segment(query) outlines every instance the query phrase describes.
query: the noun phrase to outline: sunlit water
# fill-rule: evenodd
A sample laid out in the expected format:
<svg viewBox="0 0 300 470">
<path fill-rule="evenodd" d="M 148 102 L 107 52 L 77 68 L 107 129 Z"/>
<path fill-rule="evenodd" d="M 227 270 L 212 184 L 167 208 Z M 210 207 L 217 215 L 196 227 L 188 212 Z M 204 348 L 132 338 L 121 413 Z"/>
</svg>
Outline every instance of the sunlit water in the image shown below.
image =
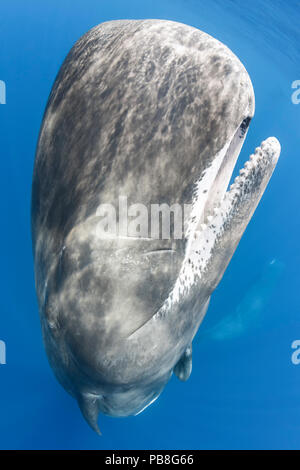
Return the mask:
<svg viewBox="0 0 300 470">
<path fill-rule="evenodd" d="M 300 79 L 300 56 L 299 41 L 300 3 L 296 0 L 283 1 L 181 0 L 138 1 L 94 0 L 43 0 L 3 0 L 0 6 L 0 79 L 6 83 L 6 104 L 0 105 L 2 182 L 1 187 L 1 286 L 0 339 L 6 343 L 6 365 L 0 365 L 0 448 L 138 449 L 259 448 L 299 448 L 300 422 L 300 366 L 292 363 L 292 341 L 300 339 L 299 262 L 299 205 L 300 197 L 299 128 L 300 106 L 292 103 L 292 82 Z M 57 383 L 48 364 L 42 343 L 34 286 L 30 234 L 30 197 L 33 160 L 40 123 L 48 95 L 59 67 L 73 43 L 92 26 L 107 20 L 125 18 L 161 18 L 179 21 L 202 29 L 228 45 L 244 63 L 252 79 L 256 96 L 256 111 L 239 162 L 240 167 L 265 137 L 275 135 L 282 143 L 282 155 L 270 184 L 211 302 L 208 313 L 194 343 L 192 376 L 187 383 L 180 383 L 174 376 L 157 402 L 137 417 L 118 419 L 100 416 L 101 439 L 92 432 L 83 420 L 75 402 Z"/>
</svg>

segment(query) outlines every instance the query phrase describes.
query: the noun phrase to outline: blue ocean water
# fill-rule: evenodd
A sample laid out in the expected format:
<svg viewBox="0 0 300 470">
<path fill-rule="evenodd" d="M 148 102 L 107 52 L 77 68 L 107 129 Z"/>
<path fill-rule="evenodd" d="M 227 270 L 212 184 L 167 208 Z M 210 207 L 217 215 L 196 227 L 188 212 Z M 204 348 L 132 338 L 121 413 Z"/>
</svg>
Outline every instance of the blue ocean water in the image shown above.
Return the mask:
<svg viewBox="0 0 300 470">
<path fill-rule="evenodd" d="M 300 106 L 292 103 L 292 83 L 300 78 L 300 4 L 298 0 L 254 0 L 246 3 L 241 0 L 129 0 L 125 1 L 111 0 L 2 0 L 0 6 L 0 78 L 6 85 L 6 104 L 0 104 L 1 166 L 2 173 L 0 202 L 2 226 L 0 236 L 1 258 L 0 339 L 7 345 L 0 355 L 0 363 L 6 351 L 6 364 L 0 364 L 0 449 L 291 449 L 300 448 L 300 366 L 292 362 L 292 342 L 300 338 L 299 264 L 300 200 L 299 126 Z M 246 66 L 253 83 L 256 96 L 256 112 L 240 157 L 239 168 L 264 138 L 274 135 L 281 141 L 282 154 L 270 184 L 238 247 L 221 283 L 214 294 L 206 317 L 194 342 L 192 376 L 186 384 L 173 377 L 160 398 L 139 416 L 119 419 L 101 416 L 99 422 L 103 437 L 98 437 L 85 423 L 74 400 L 58 384 L 48 364 L 42 341 L 34 285 L 30 230 L 30 204 L 31 182 L 35 148 L 43 112 L 55 76 L 64 58 L 75 41 L 90 28 L 104 21 L 124 19 L 157 18 L 175 20 L 200 28 L 228 45 Z"/>
</svg>

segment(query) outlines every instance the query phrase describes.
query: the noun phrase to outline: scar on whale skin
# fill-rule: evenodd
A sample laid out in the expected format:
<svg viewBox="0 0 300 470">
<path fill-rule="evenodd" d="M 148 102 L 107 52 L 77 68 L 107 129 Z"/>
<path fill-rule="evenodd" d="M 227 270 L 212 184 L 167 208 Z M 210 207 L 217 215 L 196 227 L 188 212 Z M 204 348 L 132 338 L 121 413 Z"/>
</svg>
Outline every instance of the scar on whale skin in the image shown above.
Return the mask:
<svg viewBox="0 0 300 470">
<path fill-rule="evenodd" d="M 40 132 L 35 161 L 32 190 L 32 234 L 36 287 L 44 343 L 50 364 L 59 382 L 77 401 L 84 417 L 95 431 L 99 433 L 98 416 L 100 412 L 113 416 L 136 415 L 156 400 L 174 372 L 184 382 L 192 371 L 192 341 L 207 310 L 211 295 L 218 284 L 267 185 L 280 155 L 280 144 L 274 136 L 265 140 L 245 164 L 232 186 L 227 188 L 254 112 L 254 93 L 248 73 L 234 54 L 223 44 L 200 30 L 176 22 L 160 20 L 108 21 L 93 28 L 74 45 L 61 67 L 49 97 Z M 104 203 L 117 207 L 119 197 L 124 195 L 133 203 L 143 204 L 149 210 L 152 203 L 171 205 L 175 203 L 191 207 L 184 239 L 166 239 L 116 237 L 101 239 L 97 231 L 98 209 Z"/>
</svg>

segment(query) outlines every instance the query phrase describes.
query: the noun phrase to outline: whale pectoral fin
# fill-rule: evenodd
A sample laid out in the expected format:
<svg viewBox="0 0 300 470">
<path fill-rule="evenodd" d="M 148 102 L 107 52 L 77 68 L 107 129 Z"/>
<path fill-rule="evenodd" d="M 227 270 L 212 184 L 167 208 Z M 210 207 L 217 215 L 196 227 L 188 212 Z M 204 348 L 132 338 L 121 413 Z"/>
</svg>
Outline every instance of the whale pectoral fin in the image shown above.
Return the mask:
<svg viewBox="0 0 300 470">
<path fill-rule="evenodd" d="M 99 404 L 99 397 L 95 395 L 88 393 L 83 393 L 77 398 L 78 404 L 83 415 L 83 416 L 92 429 L 99 435 L 102 435 L 98 426 Z"/>
<path fill-rule="evenodd" d="M 192 370 L 192 344 L 190 344 L 185 351 L 176 365 L 175 364 L 174 371 L 175 375 L 182 381 L 186 381 L 190 377 Z"/>
<path fill-rule="evenodd" d="M 192 343 L 190 343 L 190 344 L 186 349 L 180 359 L 175 366 L 173 370 L 173 371 L 178 378 L 182 381 L 187 381 L 191 374 L 192 370 Z M 202 307 L 199 316 L 199 321 L 200 323 L 203 319 L 208 309 L 208 308 L 210 301 L 210 297 L 208 297 L 208 298 Z"/>
</svg>

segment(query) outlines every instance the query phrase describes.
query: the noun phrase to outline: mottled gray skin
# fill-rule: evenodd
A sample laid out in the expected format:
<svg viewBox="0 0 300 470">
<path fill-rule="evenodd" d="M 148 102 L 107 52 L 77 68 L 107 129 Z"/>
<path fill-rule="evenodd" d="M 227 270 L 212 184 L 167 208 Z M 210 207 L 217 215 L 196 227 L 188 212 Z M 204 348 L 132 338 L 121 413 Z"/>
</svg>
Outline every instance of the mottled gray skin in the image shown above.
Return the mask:
<svg viewBox="0 0 300 470">
<path fill-rule="evenodd" d="M 186 380 L 191 372 L 191 342 L 206 311 L 210 296 L 219 281 L 262 194 L 275 164 L 269 163 L 276 152 L 270 143 L 265 155 L 263 169 L 247 177 L 222 220 L 212 250 L 204 253 L 205 267 L 199 257 L 192 281 L 186 281 L 188 237 L 181 240 L 162 240 L 98 239 L 95 228 L 98 220 L 96 213 L 99 204 L 110 203 L 118 207 L 118 196 L 128 196 L 128 204 L 141 203 L 150 208 L 151 203 L 196 204 L 195 187 L 207 169 L 212 168 L 218 152 L 231 142 L 220 169 L 202 193 L 207 193 L 197 216 L 195 232 L 212 208 L 222 200 L 254 109 L 254 94 L 247 72 L 230 50 L 210 36 L 189 26 L 162 20 L 114 21 L 99 25 L 82 37 L 71 50 L 60 70 L 50 95 L 42 124 L 35 161 L 32 195 L 32 232 L 37 293 L 44 340 L 50 363 L 59 381 L 77 400 L 86 419 L 96 431 L 99 411 L 115 416 L 137 414 L 158 396 L 174 370 L 180 379 Z"/>
</svg>

